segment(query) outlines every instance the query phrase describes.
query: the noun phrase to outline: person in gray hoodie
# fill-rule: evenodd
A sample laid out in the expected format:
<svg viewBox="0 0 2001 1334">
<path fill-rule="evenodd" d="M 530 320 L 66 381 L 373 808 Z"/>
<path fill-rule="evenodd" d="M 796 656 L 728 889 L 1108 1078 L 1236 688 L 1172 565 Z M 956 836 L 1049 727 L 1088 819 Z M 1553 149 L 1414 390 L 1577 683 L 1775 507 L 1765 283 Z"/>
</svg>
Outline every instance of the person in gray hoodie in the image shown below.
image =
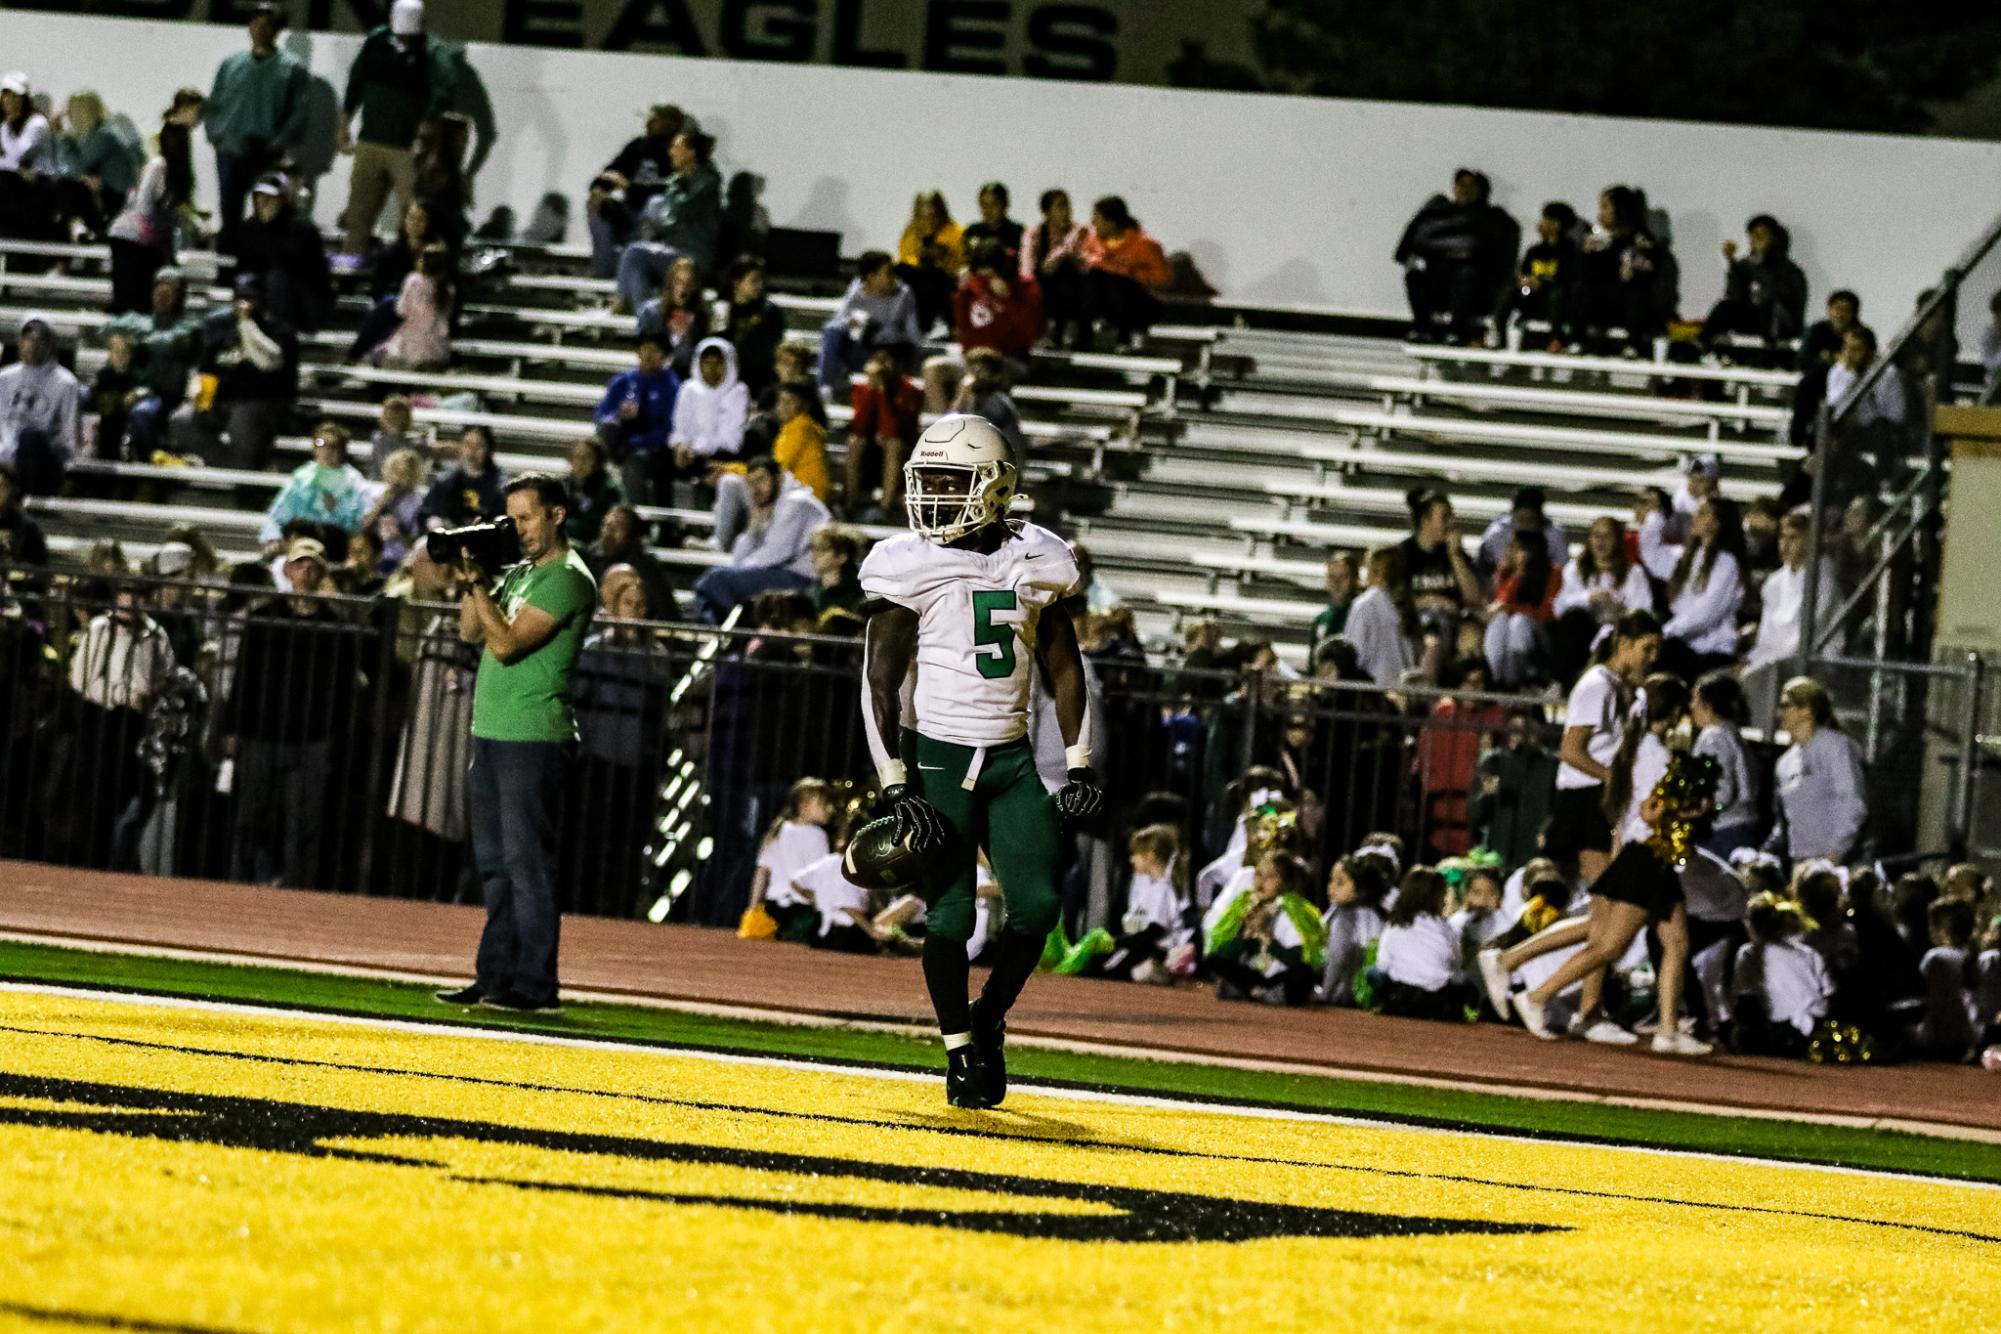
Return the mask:
<svg viewBox="0 0 2001 1334">
<path fill-rule="evenodd" d="M 1780 692 L 1778 708 L 1780 723 L 1793 742 L 1777 762 L 1774 777 L 1778 819 L 1765 847 L 1795 864 L 1818 858 L 1845 865 L 1862 843 L 1867 816 L 1863 754 L 1859 743 L 1836 727 L 1831 698 L 1823 685 L 1803 675 L 1789 680 Z"/>
<path fill-rule="evenodd" d="M 867 251 L 857 258 L 855 276 L 837 309 L 822 329 L 818 371 L 821 387 L 837 399 L 847 396 L 851 377 L 863 368 L 872 349 L 881 344 L 920 347 L 924 341 L 918 325 L 916 297 L 897 275 L 892 257 L 883 251 Z"/>
<path fill-rule="evenodd" d="M 815 582 L 809 542 L 814 531 L 832 521 L 830 512 L 811 490 L 787 475 L 774 459 L 767 456 L 748 461 L 743 480 L 750 506 L 747 521 L 730 545 L 731 563 L 711 569 L 698 580 L 693 591 L 701 619 L 713 624 L 720 623 L 732 609 L 769 589 L 803 590 Z M 719 530 L 725 516 L 718 513 Z"/>
<path fill-rule="evenodd" d="M 45 318 L 30 313 L 19 326 L 18 361 L 0 371 L 0 461 L 13 465 L 21 495 L 51 494 L 60 486 L 68 461 L 78 453 L 80 422 L 80 388 L 75 376 L 56 361 L 54 332 Z"/>
</svg>

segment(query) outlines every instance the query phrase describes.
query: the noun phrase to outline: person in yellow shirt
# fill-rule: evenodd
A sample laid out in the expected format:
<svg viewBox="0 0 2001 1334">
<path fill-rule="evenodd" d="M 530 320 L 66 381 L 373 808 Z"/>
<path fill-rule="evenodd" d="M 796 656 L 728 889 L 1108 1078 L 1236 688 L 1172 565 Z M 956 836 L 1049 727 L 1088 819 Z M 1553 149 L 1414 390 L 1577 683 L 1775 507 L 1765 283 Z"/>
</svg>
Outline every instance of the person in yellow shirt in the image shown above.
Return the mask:
<svg viewBox="0 0 2001 1334">
<path fill-rule="evenodd" d="M 943 195 L 936 191 L 924 191 L 915 196 L 911 217 L 898 244 L 896 271 L 916 297 L 919 330 L 927 335 L 942 316 L 949 312 L 952 295 L 967 266 L 963 228 L 952 219 Z"/>
<path fill-rule="evenodd" d="M 830 491 L 830 477 L 826 447 L 826 431 L 809 411 L 808 402 L 818 395 L 811 381 L 797 380 L 781 384 L 777 395 L 775 414 L 780 426 L 773 442 L 772 455 L 785 472 L 810 489 L 819 500 L 826 502 Z"/>
</svg>

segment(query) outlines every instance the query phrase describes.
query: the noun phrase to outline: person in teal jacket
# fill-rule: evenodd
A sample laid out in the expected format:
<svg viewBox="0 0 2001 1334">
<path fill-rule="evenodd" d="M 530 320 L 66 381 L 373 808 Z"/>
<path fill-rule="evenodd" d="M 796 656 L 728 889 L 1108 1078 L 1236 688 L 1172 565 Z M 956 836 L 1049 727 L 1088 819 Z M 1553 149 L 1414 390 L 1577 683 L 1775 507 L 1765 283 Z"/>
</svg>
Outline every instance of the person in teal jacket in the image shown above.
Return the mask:
<svg viewBox="0 0 2001 1334">
<path fill-rule="evenodd" d="M 364 475 L 348 461 L 349 431 L 331 420 L 316 427 L 313 443 L 313 461 L 295 469 L 267 512 L 259 537 L 272 552 L 279 548 L 285 524 L 302 519 L 333 526 L 352 536 L 363 527 L 371 489 Z"/>
<path fill-rule="evenodd" d="M 218 246 L 223 252 L 235 254 L 238 229 L 244 218 L 248 192 L 260 175 L 285 163 L 306 138 L 311 76 L 298 61 L 277 49 L 276 42 L 285 20 L 277 4 L 261 3 L 252 7 L 248 24 L 250 49 L 228 56 L 218 68 L 203 113 L 207 135 L 215 151 L 220 204 Z"/>
</svg>

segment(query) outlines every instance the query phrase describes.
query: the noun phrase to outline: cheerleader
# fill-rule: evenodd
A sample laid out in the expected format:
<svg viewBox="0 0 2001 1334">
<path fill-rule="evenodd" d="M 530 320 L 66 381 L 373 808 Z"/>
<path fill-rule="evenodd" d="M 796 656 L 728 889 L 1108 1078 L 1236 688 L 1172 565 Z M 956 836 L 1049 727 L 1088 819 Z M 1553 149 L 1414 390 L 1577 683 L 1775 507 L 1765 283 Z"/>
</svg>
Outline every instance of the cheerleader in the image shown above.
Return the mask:
<svg viewBox="0 0 2001 1334">
<path fill-rule="evenodd" d="M 1690 853 L 1694 827 L 1706 813 L 1715 786 L 1715 764 L 1708 757 L 1668 756 L 1657 729 L 1651 726 L 1629 747 L 1624 746 L 1608 787 L 1608 803 L 1634 801 L 1620 832 L 1625 842 L 1606 871 L 1591 887 L 1589 934 L 1585 946 L 1551 976 L 1514 1000 L 1526 1027 L 1540 1039 L 1557 1037 L 1545 1020 L 1545 1007 L 1565 987 L 1617 962 L 1650 922 L 1657 925 L 1663 956 L 1658 975 L 1660 1019 L 1651 1047 L 1656 1054 L 1694 1057 L 1710 1053 L 1711 1046 L 1679 1031 L 1678 1013 L 1690 945 L 1678 872 Z M 1657 689 L 1669 695 L 1673 705 L 1663 710 L 1673 716 L 1686 706 L 1686 687 L 1675 697 L 1666 683 L 1676 678 L 1651 677 L 1644 698 L 1651 706 Z M 1644 775 L 1658 773 L 1657 780 L 1641 785 Z M 1645 746 L 1643 739 L 1652 739 L 1659 748 Z"/>
<path fill-rule="evenodd" d="M 1293 1006 L 1309 1002 L 1324 959 L 1325 933 L 1319 914 L 1303 895 L 1309 884 L 1306 864 L 1289 852 L 1271 851 L 1258 859 L 1250 892 L 1235 897 L 1209 936 L 1210 966 L 1219 979 L 1218 998 L 1259 999 L 1274 996 Z"/>
<path fill-rule="evenodd" d="M 1439 1020 L 1461 1020 L 1477 995 L 1462 978 L 1463 958 L 1459 933 L 1445 918 L 1450 888 L 1444 873 L 1420 864 L 1405 875 L 1381 939 L 1370 979 L 1384 1014 Z"/>
<path fill-rule="evenodd" d="M 1821 956 L 1800 939 L 1808 924 L 1797 902 L 1768 892 L 1755 897 L 1747 907 L 1746 918 L 1750 941 L 1739 948 L 1733 971 L 1734 1004 L 1730 1029 L 1732 1050 L 1740 1053 L 1798 1057 L 1806 1053 L 1812 1033 L 1828 1013 L 1834 990 Z"/>
<path fill-rule="evenodd" d="M 1185 888 L 1179 883 L 1181 862 L 1179 833 L 1173 825 L 1157 824 L 1136 830 L 1128 840 L 1128 856 L 1132 874 L 1120 936 L 1100 927 L 1088 933 L 1069 949 L 1053 970 L 1064 975 L 1092 975 L 1152 983 L 1168 983 L 1173 980 L 1166 966 L 1170 954 L 1192 944 L 1194 936 Z"/>
</svg>

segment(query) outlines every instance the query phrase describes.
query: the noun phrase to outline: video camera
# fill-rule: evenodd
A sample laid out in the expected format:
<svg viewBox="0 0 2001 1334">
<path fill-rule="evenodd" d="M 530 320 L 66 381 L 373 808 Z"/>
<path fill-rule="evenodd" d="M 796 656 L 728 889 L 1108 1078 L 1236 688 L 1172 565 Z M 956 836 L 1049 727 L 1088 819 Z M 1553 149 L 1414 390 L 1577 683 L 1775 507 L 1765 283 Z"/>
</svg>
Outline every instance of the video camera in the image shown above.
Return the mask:
<svg viewBox="0 0 2001 1334">
<path fill-rule="evenodd" d="M 469 561 L 483 571 L 492 574 L 523 559 L 514 519 L 504 516 L 496 519 L 428 533 L 425 538 L 425 549 L 432 562 L 446 568 L 454 568 L 464 561 Z"/>
</svg>

